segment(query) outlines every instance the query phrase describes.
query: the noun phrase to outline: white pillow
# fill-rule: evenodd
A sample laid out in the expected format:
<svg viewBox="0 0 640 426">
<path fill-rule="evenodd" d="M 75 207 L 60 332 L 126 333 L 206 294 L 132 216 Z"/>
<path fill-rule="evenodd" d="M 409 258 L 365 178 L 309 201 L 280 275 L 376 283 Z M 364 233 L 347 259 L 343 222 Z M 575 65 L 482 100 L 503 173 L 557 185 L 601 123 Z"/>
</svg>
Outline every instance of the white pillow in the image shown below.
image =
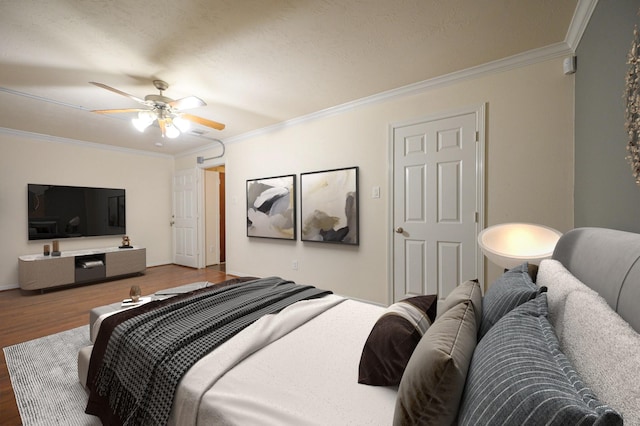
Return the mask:
<svg viewBox="0 0 640 426">
<path fill-rule="evenodd" d="M 562 342 L 562 337 L 564 325 L 562 319 L 564 315 L 565 304 L 567 296 L 572 292 L 577 291 L 586 292 L 596 296 L 598 294 L 572 275 L 559 261 L 551 259 L 547 259 L 542 261 L 539 267 L 536 283 L 539 287 L 547 287 L 547 293 L 548 309 L 549 313 L 548 317 L 556 332 L 558 339 Z"/>
<path fill-rule="evenodd" d="M 610 307 L 602 297 L 596 294 L 582 291 L 572 291 L 566 298 L 563 318 L 558 319 L 564 324 L 563 338 L 559 340 L 561 347 L 587 386 L 595 392 L 597 398 L 613 407 L 623 415 L 625 425 L 640 425 L 640 335 Z"/>
</svg>

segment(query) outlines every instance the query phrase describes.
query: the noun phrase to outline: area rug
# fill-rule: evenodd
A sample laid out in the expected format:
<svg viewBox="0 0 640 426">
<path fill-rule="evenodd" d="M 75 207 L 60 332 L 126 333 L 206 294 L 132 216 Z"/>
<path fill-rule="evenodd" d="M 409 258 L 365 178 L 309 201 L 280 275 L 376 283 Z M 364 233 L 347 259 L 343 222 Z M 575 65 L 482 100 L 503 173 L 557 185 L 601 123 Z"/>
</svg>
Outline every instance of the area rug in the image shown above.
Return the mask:
<svg viewBox="0 0 640 426">
<path fill-rule="evenodd" d="M 90 345 L 88 325 L 3 348 L 6 361 L 23 426 L 42 425 L 101 425 L 100 421 L 95 417 L 84 413 L 88 397 L 78 380 L 77 369 L 77 356 L 79 348 Z"/>
</svg>

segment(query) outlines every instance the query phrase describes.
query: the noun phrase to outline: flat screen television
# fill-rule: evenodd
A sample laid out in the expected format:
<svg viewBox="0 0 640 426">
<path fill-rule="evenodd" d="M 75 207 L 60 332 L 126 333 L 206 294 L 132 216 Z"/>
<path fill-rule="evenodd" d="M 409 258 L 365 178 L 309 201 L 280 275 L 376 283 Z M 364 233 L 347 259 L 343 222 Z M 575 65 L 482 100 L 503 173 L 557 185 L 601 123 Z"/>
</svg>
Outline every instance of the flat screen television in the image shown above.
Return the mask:
<svg viewBox="0 0 640 426">
<path fill-rule="evenodd" d="M 28 240 L 34 240 L 119 235 L 126 235 L 126 197 L 124 189 L 103 188 L 34 184 L 28 184 Z"/>
</svg>

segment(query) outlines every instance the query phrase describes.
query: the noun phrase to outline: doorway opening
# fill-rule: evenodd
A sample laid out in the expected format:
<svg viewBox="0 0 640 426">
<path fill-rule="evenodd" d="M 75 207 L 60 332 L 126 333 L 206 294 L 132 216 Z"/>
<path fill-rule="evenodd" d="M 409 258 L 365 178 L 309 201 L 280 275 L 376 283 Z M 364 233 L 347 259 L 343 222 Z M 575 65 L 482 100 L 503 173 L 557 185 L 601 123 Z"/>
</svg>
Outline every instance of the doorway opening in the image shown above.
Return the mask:
<svg viewBox="0 0 640 426">
<path fill-rule="evenodd" d="M 204 206 L 204 217 L 205 267 L 220 270 L 224 272 L 226 269 L 226 237 L 225 232 L 226 226 L 225 209 L 225 164 L 211 167 L 204 170 L 204 191 L 205 195 Z"/>
</svg>

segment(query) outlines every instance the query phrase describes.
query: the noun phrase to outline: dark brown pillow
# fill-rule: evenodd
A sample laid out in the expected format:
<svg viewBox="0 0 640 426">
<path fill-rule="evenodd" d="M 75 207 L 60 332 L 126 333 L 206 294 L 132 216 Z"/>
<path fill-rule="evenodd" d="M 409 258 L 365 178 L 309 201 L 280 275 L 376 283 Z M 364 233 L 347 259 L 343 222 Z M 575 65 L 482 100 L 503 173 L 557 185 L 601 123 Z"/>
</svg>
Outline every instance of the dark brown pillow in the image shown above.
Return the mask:
<svg viewBox="0 0 640 426">
<path fill-rule="evenodd" d="M 376 322 L 364 346 L 360 361 L 358 383 L 381 386 L 394 386 L 399 384 L 407 364 L 413 352 L 421 338 L 434 321 L 436 316 L 437 302 L 437 295 L 428 295 L 409 298 L 391 305 Z"/>
</svg>

